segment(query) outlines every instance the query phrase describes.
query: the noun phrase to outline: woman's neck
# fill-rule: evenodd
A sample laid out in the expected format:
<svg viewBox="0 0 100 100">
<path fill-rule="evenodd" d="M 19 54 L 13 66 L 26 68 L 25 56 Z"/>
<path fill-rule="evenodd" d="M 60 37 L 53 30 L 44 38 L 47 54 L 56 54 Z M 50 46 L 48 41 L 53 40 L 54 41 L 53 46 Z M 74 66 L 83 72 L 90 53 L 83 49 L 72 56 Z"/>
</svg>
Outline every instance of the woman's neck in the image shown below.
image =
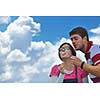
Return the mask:
<svg viewBox="0 0 100 100">
<path fill-rule="evenodd" d="M 65 69 L 68 70 L 73 70 L 74 68 L 74 64 L 72 63 L 70 59 L 65 60 L 62 64 L 62 67 L 63 65 Z"/>
</svg>

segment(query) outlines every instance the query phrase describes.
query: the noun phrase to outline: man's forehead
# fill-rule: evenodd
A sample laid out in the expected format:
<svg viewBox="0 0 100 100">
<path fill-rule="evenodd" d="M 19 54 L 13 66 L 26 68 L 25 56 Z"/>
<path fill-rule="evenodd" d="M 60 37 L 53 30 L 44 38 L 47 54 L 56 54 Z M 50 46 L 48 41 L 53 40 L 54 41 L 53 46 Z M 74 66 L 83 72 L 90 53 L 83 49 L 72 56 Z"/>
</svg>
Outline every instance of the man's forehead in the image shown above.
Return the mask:
<svg viewBox="0 0 100 100">
<path fill-rule="evenodd" d="M 71 38 L 80 37 L 80 35 L 78 34 L 73 34 L 75 35 L 71 35 Z"/>
</svg>

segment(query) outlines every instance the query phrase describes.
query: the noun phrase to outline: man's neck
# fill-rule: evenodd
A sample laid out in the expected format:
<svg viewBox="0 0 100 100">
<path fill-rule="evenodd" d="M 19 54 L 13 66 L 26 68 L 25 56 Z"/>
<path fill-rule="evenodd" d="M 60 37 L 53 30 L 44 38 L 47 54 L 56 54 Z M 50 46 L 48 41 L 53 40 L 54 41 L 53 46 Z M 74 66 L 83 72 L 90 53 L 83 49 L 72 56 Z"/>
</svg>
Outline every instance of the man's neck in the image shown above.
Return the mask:
<svg viewBox="0 0 100 100">
<path fill-rule="evenodd" d="M 93 44 L 93 42 L 91 41 L 86 41 L 88 42 L 84 43 L 84 47 L 81 51 L 84 53 L 87 53 L 90 49 Z"/>
<path fill-rule="evenodd" d="M 87 52 L 87 49 L 89 41 L 86 41 L 84 44 L 83 48 L 79 51 L 83 51 L 81 52 L 85 53 Z"/>
</svg>

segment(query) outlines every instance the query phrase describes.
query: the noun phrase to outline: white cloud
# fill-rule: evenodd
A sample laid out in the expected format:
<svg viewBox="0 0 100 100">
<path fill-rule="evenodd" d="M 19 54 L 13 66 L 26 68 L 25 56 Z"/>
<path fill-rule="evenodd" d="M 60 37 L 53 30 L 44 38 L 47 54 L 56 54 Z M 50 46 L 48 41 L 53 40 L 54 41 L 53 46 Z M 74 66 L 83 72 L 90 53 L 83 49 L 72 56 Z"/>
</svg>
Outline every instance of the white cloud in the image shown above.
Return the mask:
<svg viewBox="0 0 100 100">
<path fill-rule="evenodd" d="M 100 44 L 100 36 L 93 36 L 95 37 L 92 37 L 89 39 L 93 41 L 93 43 L 98 44 Z"/>
<path fill-rule="evenodd" d="M 39 32 L 40 32 L 40 23 L 38 23 L 34 22 L 34 21 L 31 17 L 25 16 L 21 16 L 20 18 L 19 16 L 17 20 L 16 20 L 8 26 L 7 30 L 10 35 L 11 33 L 14 37 L 14 35 L 20 35 L 18 36 L 22 35 L 22 36 L 30 33 L 27 32 L 31 32 L 31 34 L 35 34 Z"/>
<path fill-rule="evenodd" d="M 30 45 L 29 50 L 35 49 L 33 50 L 38 50 L 42 48 L 45 48 L 46 45 L 42 42 L 44 41 L 37 42 L 33 41 L 35 42 L 31 42 L 31 47 Z"/>
<path fill-rule="evenodd" d="M 16 82 L 32 82 L 32 79 L 34 79 L 34 75 L 39 73 L 39 72 L 36 67 L 28 65 L 24 65 L 21 70 L 20 73 L 21 73 L 20 76 L 21 78 Z"/>
<path fill-rule="evenodd" d="M 7 72 L 1 74 L 0 78 L 2 81 L 6 81 L 12 78 L 11 75 L 12 77 L 11 72 L 7 71 Z"/>
<path fill-rule="evenodd" d="M 30 60 L 30 57 L 28 57 L 23 53 L 19 50 L 16 49 L 12 51 L 8 54 L 7 59 L 8 62 L 25 62 Z"/>
<path fill-rule="evenodd" d="M 8 26 L 6 32 L 5 30 L 5 34 L 9 35 L 10 40 L 12 40 L 11 48 L 14 49 L 19 49 L 23 51 L 24 53 L 26 51 L 28 46 L 30 46 L 30 44 L 32 40 L 32 35 L 36 36 L 35 35 L 39 32 L 40 32 L 40 23 L 33 22 L 35 21 L 30 17 L 24 16 L 20 16 L 22 17 L 18 17 L 18 19 L 17 19 Z"/>
<path fill-rule="evenodd" d="M 3 82 L 14 82 L 18 81 L 22 82 L 19 80 L 23 79 L 22 75 L 21 70 L 23 70 L 23 72 L 27 74 L 27 77 L 31 76 L 30 75 L 26 73 L 31 73 L 29 74 L 33 75 L 32 71 L 35 72 L 34 70 L 36 69 L 37 71 L 37 68 L 32 66 L 34 65 L 32 63 L 30 60 L 31 60 L 31 56 L 27 56 L 26 52 L 28 49 L 31 43 L 32 39 L 32 35 L 34 34 L 34 37 L 39 31 L 40 33 L 40 23 L 33 22 L 35 21 L 30 17 L 22 16 L 24 17 L 20 17 L 13 22 L 9 24 L 6 31 L 5 32 L 1 32 L 0 35 L 0 67 L 1 65 L 0 70 L 1 70 L 0 73 L 0 81 Z M 6 67 L 7 65 L 11 67 L 13 69 L 11 70 L 6 70 Z M 29 82 L 32 81 L 32 76 L 29 81 Z M 28 65 L 27 68 L 26 68 L 23 66 Z M 30 65 L 31 67 L 31 68 L 29 67 Z M 12 75 L 13 73 L 13 77 Z M 25 70 L 26 69 L 28 70 Z"/>
<path fill-rule="evenodd" d="M 2 55 L 6 55 L 11 49 L 10 44 L 11 46 L 11 39 L 10 41 L 9 36 L 4 34 L 5 33 L 0 33 L 0 54 Z"/>
<path fill-rule="evenodd" d="M 12 71 L 12 67 L 8 65 L 5 65 L 3 69 L 3 71 L 0 75 L 0 78 L 1 82 L 6 81 L 12 79 L 13 76 Z"/>
<path fill-rule="evenodd" d="M 96 34 L 100 34 L 100 24 L 97 28 L 91 29 L 90 28 L 90 32 L 92 32 Z"/>
<path fill-rule="evenodd" d="M 0 33 L 0 46 L 3 51 L 2 50 L 2 53 L 6 47 L 7 49 L 5 56 L 3 53 L 1 57 L 5 60 L 1 60 L 2 62 L 2 66 L 4 66 L 4 67 L 0 68 L 1 70 L 1 82 L 7 82 L 5 81 L 12 82 L 47 82 L 48 75 L 46 75 L 50 72 L 47 72 L 50 67 L 52 63 L 56 62 L 57 58 L 56 58 L 55 54 L 57 54 L 56 50 L 54 45 L 48 41 L 49 42 L 32 42 L 32 34 L 35 34 L 39 32 L 40 30 L 40 24 L 35 22 L 34 21 L 32 18 L 28 17 L 20 17 L 17 19 L 8 26 L 6 31 L 4 33 Z M 5 70 L 5 66 L 7 66 L 8 64 L 12 69 L 12 71 Z M 40 79 L 42 80 L 37 79 L 42 77 L 40 76 L 43 75 L 44 80 Z M 26 52 L 27 50 L 27 54 Z M 13 77 L 12 75 L 13 73 Z M 38 78 L 36 77 L 38 76 Z"/>
<path fill-rule="evenodd" d="M 10 21 L 10 17 L 8 16 L 0 16 L 0 24 L 8 24 Z"/>
</svg>

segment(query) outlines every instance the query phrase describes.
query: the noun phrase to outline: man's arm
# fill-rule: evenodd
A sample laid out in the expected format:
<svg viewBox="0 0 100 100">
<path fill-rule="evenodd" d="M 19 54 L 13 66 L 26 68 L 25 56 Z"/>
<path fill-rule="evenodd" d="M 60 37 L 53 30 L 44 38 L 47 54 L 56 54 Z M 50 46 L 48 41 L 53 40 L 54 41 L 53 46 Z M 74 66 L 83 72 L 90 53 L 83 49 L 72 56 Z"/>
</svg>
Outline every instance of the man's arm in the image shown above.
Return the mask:
<svg viewBox="0 0 100 100">
<path fill-rule="evenodd" d="M 85 63 L 84 62 L 83 69 L 92 74 L 98 77 L 100 77 L 100 64 L 99 64 L 95 66 Z"/>
<path fill-rule="evenodd" d="M 87 71 L 87 72 L 92 74 L 98 77 L 100 77 L 100 64 L 95 65 L 95 66 L 85 63 L 83 65 L 83 69 Z M 82 60 L 81 60 L 77 57 L 76 56 L 72 56 L 71 59 L 73 63 L 77 66 L 81 66 L 82 62 Z"/>
</svg>

